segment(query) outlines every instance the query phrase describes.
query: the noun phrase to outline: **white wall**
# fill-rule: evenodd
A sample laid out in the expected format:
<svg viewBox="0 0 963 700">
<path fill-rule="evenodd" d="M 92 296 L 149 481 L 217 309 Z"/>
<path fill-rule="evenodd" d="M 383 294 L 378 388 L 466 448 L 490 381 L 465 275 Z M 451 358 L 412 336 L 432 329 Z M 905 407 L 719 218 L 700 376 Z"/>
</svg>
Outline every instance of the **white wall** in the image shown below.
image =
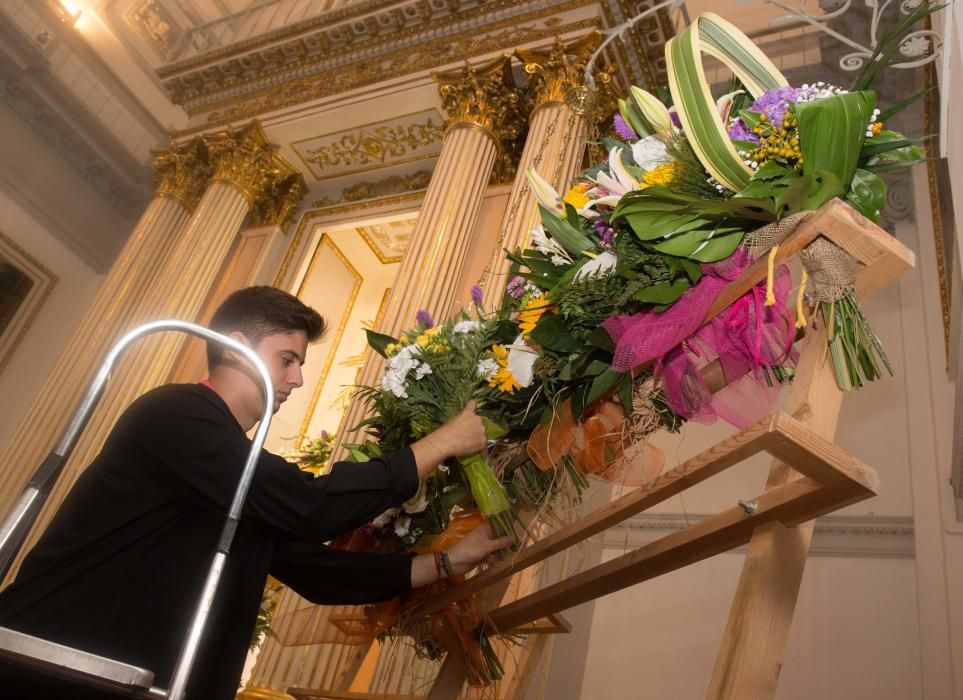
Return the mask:
<svg viewBox="0 0 963 700">
<path fill-rule="evenodd" d="M 6 443 L 24 412 L 28 409 L 46 374 L 50 370 L 91 299 L 102 278 L 54 237 L 39 223 L 15 203 L 4 191 L 0 190 L 0 230 L 58 277 L 57 283 L 0 375 L 0 444 Z"/>
</svg>

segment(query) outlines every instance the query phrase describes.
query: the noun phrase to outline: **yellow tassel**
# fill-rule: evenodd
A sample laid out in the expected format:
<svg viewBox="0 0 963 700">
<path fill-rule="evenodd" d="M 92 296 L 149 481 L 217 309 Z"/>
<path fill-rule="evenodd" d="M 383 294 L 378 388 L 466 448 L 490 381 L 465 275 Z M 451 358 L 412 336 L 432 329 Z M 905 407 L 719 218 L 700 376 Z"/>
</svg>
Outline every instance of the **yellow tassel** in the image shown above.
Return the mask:
<svg viewBox="0 0 963 700">
<path fill-rule="evenodd" d="M 776 301 L 773 290 L 774 280 L 774 270 L 776 254 L 780 246 L 774 245 L 769 252 L 767 268 L 766 293 L 765 302 L 765 306 L 771 306 L 775 305 Z"/>
<path fill-rule="evenodd" d="M 798 329 L 804 328 L 809 324 L 805 315 L 804 302 L 804 296 L 806 287 L 808 280 L 808 274 L 804 268 L 802 271 L 799 289 L 797 299 L 797 318 L 795 326 Z"/>
</svg>

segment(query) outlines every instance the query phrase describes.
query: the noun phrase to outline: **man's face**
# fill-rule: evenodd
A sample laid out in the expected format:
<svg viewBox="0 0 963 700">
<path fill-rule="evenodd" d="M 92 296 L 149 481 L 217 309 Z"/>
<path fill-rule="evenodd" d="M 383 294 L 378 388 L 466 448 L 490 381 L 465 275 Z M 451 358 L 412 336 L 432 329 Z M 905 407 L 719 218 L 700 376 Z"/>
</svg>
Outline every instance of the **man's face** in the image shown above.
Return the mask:
<svg viewBox="0 0 963 700">
<path fill-rule="evenodd" d="M 272 379 L 275 395 L 275 411 L 277 411 L 293 390 L 303 385 L 303 379 L 301 369 L 305 359 L 308 340 L 305 332 L 298 330 L 267 335 L 255 346 L 255 351 L 264 362 Z"/>
</svg>

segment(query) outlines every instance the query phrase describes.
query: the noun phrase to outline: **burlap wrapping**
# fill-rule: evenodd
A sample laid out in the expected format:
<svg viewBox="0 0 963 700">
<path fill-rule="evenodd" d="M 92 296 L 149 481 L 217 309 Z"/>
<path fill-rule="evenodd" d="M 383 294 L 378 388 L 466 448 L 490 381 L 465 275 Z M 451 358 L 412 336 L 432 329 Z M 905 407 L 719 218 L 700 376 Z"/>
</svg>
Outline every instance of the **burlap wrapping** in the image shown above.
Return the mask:
<svg viewBox="0 0 963 700">
<path fill-rule="evenodd" d="M 857 259 L 824 237 L 819 236 L 800 253 L 800 259 L 813 284 L 813 296 L 816 301 L 831 302 L 838 300 L 853 289 Z M 803 221 L 816 212 L 805 210 L 747 233 L 742 244 L 757 257 L 775 245 L 780 243 Z"/>
</svg>

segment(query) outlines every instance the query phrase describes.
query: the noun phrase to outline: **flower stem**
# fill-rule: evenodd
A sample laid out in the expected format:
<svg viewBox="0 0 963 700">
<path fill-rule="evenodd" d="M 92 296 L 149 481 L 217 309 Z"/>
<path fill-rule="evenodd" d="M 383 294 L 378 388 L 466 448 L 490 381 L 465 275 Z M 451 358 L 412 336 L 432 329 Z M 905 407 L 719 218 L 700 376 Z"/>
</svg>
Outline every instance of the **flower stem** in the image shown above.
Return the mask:
<svg viewBox="0 0 963 700">
<path fill-rule="evenodd" d="M 468 456 L 458 458 L 458 463 L 464 472 L 471 488 L 472 495 L 482 515 L 488 519 L 492 527 L 493 534 L 500 537 L 514 534 L 513 527 L 514 514 L 503 486 L 495 477 L 490 470 L 486 461 L 479 452 Z"/>
</svg>

